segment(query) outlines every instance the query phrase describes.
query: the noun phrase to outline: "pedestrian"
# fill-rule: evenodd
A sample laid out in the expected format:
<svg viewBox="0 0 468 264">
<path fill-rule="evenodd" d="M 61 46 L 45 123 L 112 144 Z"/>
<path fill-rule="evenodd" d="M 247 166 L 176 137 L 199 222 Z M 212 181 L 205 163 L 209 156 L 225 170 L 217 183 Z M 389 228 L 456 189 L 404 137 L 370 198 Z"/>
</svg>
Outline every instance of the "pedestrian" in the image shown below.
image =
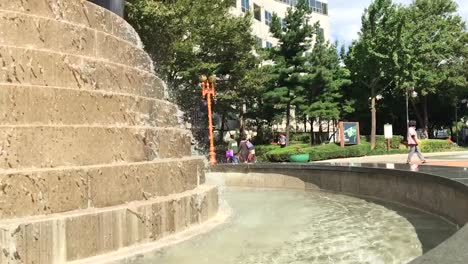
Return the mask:
<svg viewBox="0 0 468 264">
<path fill-rule="evenodd" d="M 230 138 L 228 142 L 228 150 L 226 155 L 229 161 L 235 164 L 239 163 L 238 162 L 237 154 L 239 150 L 238 148 L 238 144 L 234 137 L 234 135 L 230 135 Z"/>
<path fill-rule="evenodd" d="M 414 153 L 416 153 L 418 157 L 422 162 L 422 163 L 426 163 L 427 162 L 425 158 L 424 158 L 422 154 L 419 146 L 418 146 L 420 141 L 419 140 L 416 130 L 416 121 L 413 120 L 409 121 L 408 126 L 407 140 L 409 148 L 409 151 L 407 159 L 407 164 L 409 164 Z"/>
<path fill-rule="evenodd" d="M 280 146 L 282 148 L 286 147 L 286 136 L 284 134 L 280 134 L 278 143 Z"/>
<path fill-rule="evenodd" d="M 249 150 L 248 158 L 247 159 L 248 163 L 255 163 L 255 148 L 253 144 L 252 144 L 250 139 L 248 139 L 246 144 Z"/>
<path fill-rule="evenodd" d="M 244 135 L 243 134 L 242 139 L 239 145 L 239 149 L 238 153 L 239 161 L 241 162 L 248 163 L 249 148 L 247 144 L 248 140 L 246 135 Z"/>
</svg>

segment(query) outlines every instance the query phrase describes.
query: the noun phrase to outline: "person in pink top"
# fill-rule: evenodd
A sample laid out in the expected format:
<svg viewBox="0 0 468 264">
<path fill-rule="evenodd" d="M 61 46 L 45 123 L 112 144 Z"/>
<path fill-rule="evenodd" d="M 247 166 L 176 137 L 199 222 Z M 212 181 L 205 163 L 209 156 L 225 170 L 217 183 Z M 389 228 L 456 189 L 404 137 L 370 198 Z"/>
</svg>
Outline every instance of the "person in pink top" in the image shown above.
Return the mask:
<svg viewBox="0 0 468 264">
<path fill-rule="evenodd" d="M 426 163 L 426 161 L 421 152 L 420 148 L 418 147 L 419 141 L 418 134 L 417 136 L 416 129 L 416 121 L 412 120 L 409 123 L 407 138 L 409 149 L 410 147 L 408 155 L 407 162 L 409 164 L 414 153 L 416 153 L 419 159 L 424 163 Z"/>
</svg>

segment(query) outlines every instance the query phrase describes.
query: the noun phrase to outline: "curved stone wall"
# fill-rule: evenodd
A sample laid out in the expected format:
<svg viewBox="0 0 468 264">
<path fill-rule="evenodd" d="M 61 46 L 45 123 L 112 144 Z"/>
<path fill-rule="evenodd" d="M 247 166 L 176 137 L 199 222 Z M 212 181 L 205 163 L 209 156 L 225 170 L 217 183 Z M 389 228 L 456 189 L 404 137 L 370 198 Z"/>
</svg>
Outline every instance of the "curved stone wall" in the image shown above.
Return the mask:
<svg viewBox="0 0 468 264">
<path fill-rule="evenodd" d="M 143 51 L 141 42 L 134 29 L 118 16 L 102 8 L 83 0 L 0 0 L 0 263 L 63 263 L 106 253 L 137 243 L 151 242 L 210 218 L 217 210 L 217 190 L 204 185 L 204 158 L 191 157 L 190 133 L 178 127 L 176 115 L 177 107 L 164 99 L 164 84 L 154 73 L 151 58 Z"/>
<path fill-rule="evenodd" d="M 416 172 L 400 170 L 362 167 L 315 165 L 263 164 L 244 166 L 219 166 L 212 168 L 212 173 L 223 173 L 226 186 L 274 188 L 318 189 L 391 202 L 415 208 L 438 215 L 458 225 L 461 229 L 446 241 L 417 259 L 413 260 L 412 264 L 424 263 L 429 264 L 449 263 L 454 264 L 464 264 L 468 258 L 468 253 L 466 246 L 468 238 L 468 186 L 455 180 L 427 173 Z"/>
</svg>

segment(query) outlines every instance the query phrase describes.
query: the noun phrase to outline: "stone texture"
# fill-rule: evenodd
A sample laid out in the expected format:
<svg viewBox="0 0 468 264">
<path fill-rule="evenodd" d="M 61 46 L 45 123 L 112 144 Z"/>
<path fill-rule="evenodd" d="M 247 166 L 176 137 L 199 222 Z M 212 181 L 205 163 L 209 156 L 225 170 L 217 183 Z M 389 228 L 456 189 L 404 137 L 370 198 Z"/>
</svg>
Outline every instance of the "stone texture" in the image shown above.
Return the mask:
<svg viewBox="0 0 468 264">
<path fill-rule="evenodd" d="M 97 38 L 96 45 L 97 48 L 96 53 L 96 57 L 101 58 L 117 63 L 126 65 L 145 71 L 149 72 L 153 72 L 152 67 L 152 62 L 148 54 L 133 45 L 129 44 L 118 39 L 113 36 L 109 35 L 101 34 L 97 34 Z"/>
<path fill-rule="evenodd" d="M 88 207 L 88 195 L 89 189 L 87 173 L 81 169 L 73 170 L 56 170 L 44 172 L 30 172 L 0 173 L 0 186 L 1 190 L 0 199 L 0 219 L 37 215 L 80 209 Z"/>
<path fill-rule="evenodd" d="M 60 264 L 114 251 L 126 247 L 154 241 L 212 217 L 218 209 L 217 189 L 204 186 L 204 158 L 191 158 L 191 137 L 188 131 L 177 128 L 176 106 L 164 100 L 164 84 L 154 73 L 150 57 L 143 51 L 141 41 L 133 28 L 118 16 L 84 0 L 0 0 L 0 264 L 35 263 Z"/>
<path fill-rule="evenodd" d="M 114 166 L 103 168 L 90 169 L 88 172 L 90 185 L 90 201 L 93 207 L 103 207 L 121 204 L 130 201 L 149 199 L 153 197 L 162 196 L 173 194 L 196 188 L 197 182 L 204 173 L 204 162 L 200 159 L 188 159 L 176 160 L 169 162 L 156 162 L 123 166 Z M 204 184 L 203 180 L 200 184 Z"/>
<path fill-rule="evenodd" d="M 133 67 L 148 72 L 152 72 L 152 62 L 149 56 L 140 48 L 132 44 L 108 34 L 97 31 L 93 29 L 74 24 L 66 23 L 56 20 L 52 20 L 48 18 L 36 17 L 14 13 L 0 11 L 0 44 L 31 49 L 50 50 L 72 55 L 79 55 L 98 58 L 104 60 Z M 62 33 L 67 31 L 67 35 Z"/>
<path fill-rule="evenodd" d="M 188 131 L 172 128 L 101 127 L 77 126 L 13 126 L 9 127 L 0 127 L 0 168 L 7 169 L 34 168 L 49 168 L 61 166 L 91 165 L 96 164 L 149 161 L 158 158 L 178 158 L 191 155 L 191 139 Z"/>
<path fill-rule="evenodd" d="M 33 219 L 24 219 L 10 223 L 0 222 L 0 263 L 43 263 L 58 264 L 106 253 L 117 250 L 123 247 L 143 243 L 152 242 L 167 235 L 184 230 L 216 214 L 218 197 L 216 187 L 202 186 L 194 190 L 161 198 L 131 203 L 126 206 L 121 206 L 102 209 L 91 209 L 78 212 Z"/>
<path fill-rule="evenodd" d="M 107 125 L 118 124 L 124 126 L 141 126 L 174 127 L 178 125 L 177 118 L 174 114 L 177 110 L 177 106 L 166 101 L 139 97 L 88 91 L 68 89 L 58 89 L 31 87 L 33 86 L 0 85 L 0 125 L 46 124 L 53 124 L 74 125 L 78 124 L 97 125 Z"/>
<path fill-rule="evenodd" d="M 3 10 L 33 16 L 38 16 L 58 21 L 70 23 L 104 32 L 115 36 L 136 45 L 141 45 L 138 36 L 133 28 L 118 16 L 86 1 L 78 0 L 45 0 L 41 1 L 35 0 L 9 0 L 0 2 L 0 10 Z"/>
<path fill-rule="evenodd" d="M 74 55 L 29 49 L 8 47 L 8 48 L 0 46 L 0 84 L 4 84 L 27 85 L 60 87 L 64 88 L 86 90 L 97 90 L 136 95 L 160 99 L 164 98 L 164 87 L 162 81 L 153 74 L 125 66 L 108 63 L 90 58 L 80 57 Z"/>
<path fill-rule="evenodd" d="M 66 23 L 62 23 L 58 21 L 45 18 L 33 17 L 16 13 L 0 11 L 0 44 L 9 46 L 22 47 L 32 49 L 37 49 L 58 50 L 63 53 L 90 56 L 94 56 L 96 49 L 96 31 L 91 29 Z M 67 31 L 67 35 L 62 33 Z"/>
<path fill-rule="evenodd" d="M 92 207 L 104 207 L 124 204 L 131 201 L 146 200 L 156 197 L 161 197 L 194 189 L 200 184 L 204 184 L 204 161 L 199 158 L 185 158 L 174 160 L 160 160 L 151 162 L 100 166 L 78 167 L 59 169 L 11 172 L 0 173 L 0 219 L 4 219 L 58 213 Z"/>
</svg>

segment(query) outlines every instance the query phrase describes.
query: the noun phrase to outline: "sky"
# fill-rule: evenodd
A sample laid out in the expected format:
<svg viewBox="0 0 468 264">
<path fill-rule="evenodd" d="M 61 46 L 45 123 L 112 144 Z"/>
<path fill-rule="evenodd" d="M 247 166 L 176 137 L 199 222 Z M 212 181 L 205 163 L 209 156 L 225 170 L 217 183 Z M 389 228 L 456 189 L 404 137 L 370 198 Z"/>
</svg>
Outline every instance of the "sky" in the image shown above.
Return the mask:
<svg viewBox="0 0 468 264">
<path fill-rule="evenodd" d="M 360 30 L 361 24 L 361 17 L 365 8 L 369 6 L 372 0 L 329 0 L 329 12 L 331 27 L 331 33 L 333 41 L 339 41 L 340 45 L 342 44 L 349 45 L 353 39 L 357 39 L 357 34 Z M 464 18 L 468 26 L 468 0 L 455 0 L 459 6 L 458 10 L 461 16 Z M 408 4 L 412 2 L 412 0 L 393 0 L 397 3 Z"/>
</svg>

